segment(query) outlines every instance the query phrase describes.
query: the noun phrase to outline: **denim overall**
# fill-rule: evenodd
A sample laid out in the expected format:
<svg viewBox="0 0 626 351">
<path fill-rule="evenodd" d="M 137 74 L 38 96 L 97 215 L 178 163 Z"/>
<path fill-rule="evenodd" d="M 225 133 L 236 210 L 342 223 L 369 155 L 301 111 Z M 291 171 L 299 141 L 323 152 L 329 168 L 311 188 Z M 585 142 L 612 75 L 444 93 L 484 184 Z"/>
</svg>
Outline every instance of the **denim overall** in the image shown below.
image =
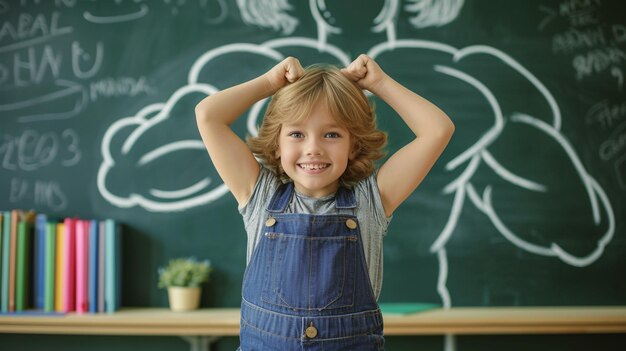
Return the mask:
<svg viewBox="0 0 626 351">
<path fill-rule="evenodd" d="M 240 349 L 244 351 L 271 350 L 289 351 L 296 350 L 322 350 L 326 351 L 345 350 L 383 350 L 383 320 L 372 290 L 355 212 L 356 202 L 354 192 L 340 187 L 336 194 L 336 215 L 320 215 L 284 213 L 294 194 L 294 183 L 287 183 L 278 188 L 267 208 L 267 217 L 261 239 L 244 274 L 241 313 Z"/>
</svg>

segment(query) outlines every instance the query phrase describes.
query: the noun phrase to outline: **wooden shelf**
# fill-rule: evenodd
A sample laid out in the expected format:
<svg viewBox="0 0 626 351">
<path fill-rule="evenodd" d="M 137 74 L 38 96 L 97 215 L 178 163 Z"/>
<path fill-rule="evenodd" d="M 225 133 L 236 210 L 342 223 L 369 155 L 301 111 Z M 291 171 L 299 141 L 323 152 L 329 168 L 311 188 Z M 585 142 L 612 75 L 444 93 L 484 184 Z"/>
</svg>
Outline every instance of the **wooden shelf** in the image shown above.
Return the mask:
<svg viewBox="0 0 626 351">
<path fill-rule="evenodd" d="M 499 334 L 535 334 L 626 333 L 626 306 L 605 306 L 601 307 L 460 307 L 447 310 L 437 309 L 408 315 L 384 314 L 385 335 Z M 93 314 L 37 315 L 21 314 L 0 316 L 0 333 L 61 334 L 139 335 L 206 336 L 236 336 L 239 332 L 239 308 L 217 308 L 205 309 L 189 312 L 172 312 L 165 308 L 124 308 L 114 314 Z"/>
<path fill-rule="evenodd" d="M 8 315 L 0 316 L 0 332 L 11 333 L 75 334 L 133 335 L 173 335 L 177 336 L 188 335 L 229 336 L 239 335 L 239 308 L 220 308 L 204 309 L 188 312 L 173 312 L 166 308 L 122 308 L 121 310 L 111 314 L 81 314 L 71 313 L 63 315 L 50 316 L 40 315 Z"/>
<path fill-rule="evenodd" d="M 569 334 L 592 333 L 626 333 L 626 306 L 607 306 L 605 307 L 457 307 L 448 310 L 440 309 L 432 310 L 406 316 L 396 315 L 385 315 L 385 335 L 466 334 Z"/>
</svg>

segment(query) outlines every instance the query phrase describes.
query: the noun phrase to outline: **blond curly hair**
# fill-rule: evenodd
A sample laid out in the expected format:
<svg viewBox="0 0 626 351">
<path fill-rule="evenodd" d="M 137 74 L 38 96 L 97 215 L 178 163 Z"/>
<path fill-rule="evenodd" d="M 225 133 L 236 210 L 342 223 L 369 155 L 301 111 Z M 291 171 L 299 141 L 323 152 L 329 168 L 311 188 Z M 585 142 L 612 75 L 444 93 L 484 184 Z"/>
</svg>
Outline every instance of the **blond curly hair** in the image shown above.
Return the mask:
<svg viewBox="0 0 626 351">
<path fill-rule="evenodd" d="M 375 162 L 385 156 L 384 148 L 387 142 L 387 134 L 377 129 L 373 105 L 358 86 L 341 73 L 337 67 L 317 64 L 307 67 L 302 77 L 292 84 L 286 86 L 275 93 L 267 109 L 261 126 L 256 137 L 247 137 L 247 144 L 255 156 L 260 159 L 263 164 L 285 181 L 289 180 L 282 167 L 277 152 L 279 148 L 279 134 L 284 123 L 296 123 L 308 117 L 315 105 L 319 102 L 324 102 L 332 115 L 338 123 L 350 132 L 354 154 L 340 180 L 343 185 L 352 186 L 357 182 L 369 176 L 375 169 Z"/>
</svg>

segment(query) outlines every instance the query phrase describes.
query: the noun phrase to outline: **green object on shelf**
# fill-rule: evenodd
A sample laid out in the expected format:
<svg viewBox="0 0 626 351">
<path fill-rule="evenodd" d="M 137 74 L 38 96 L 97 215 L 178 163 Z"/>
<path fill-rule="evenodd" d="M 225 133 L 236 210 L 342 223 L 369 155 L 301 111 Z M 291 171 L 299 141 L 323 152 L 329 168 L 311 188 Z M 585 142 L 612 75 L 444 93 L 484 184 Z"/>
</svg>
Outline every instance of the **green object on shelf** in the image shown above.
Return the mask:
<svg viewBox="0 0 626 351">
<path fill-rule="evenodd" d="M 387 303 L 380 303 L 379 306 L 382 312 L 386 314 L 409 314 L 427 311 L 433 309 L 441 308 L 442 306 L 439 304 L 427 303 L 405 302 L 389 302 Z"/>
</svg>

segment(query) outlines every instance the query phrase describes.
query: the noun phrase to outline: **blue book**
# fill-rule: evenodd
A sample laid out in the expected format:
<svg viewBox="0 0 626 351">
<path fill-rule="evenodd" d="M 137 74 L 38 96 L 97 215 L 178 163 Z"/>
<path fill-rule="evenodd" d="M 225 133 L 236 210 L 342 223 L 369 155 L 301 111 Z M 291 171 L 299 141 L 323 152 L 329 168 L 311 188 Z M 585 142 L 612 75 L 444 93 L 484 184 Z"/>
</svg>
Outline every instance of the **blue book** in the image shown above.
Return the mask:
<svg viewBox="0 0 626 351">
<path fill-rule="evenodd" d="M 43 214 L 37 214 L 35 222 L 34 247 L 35 252 L 34 257 L 34 304 L 36 309 L 44 309 L 45 293 L 45 282 L 46 234 L 47 215 Z"/>
<path fill-rule="evenodd" d="M 1 239 L 2 243 L 1 247 L 2 251 L 0 256 L 2 260 L 1 268 L 0 295 L 0 312 L 8 312 L 8 301 L 9 279 L 9 258 L 10 242 L 11 220 L 11 212 L 6 210 L 3 214 L 3 227 Z"/>
<path fill-rule="evenodd" d="M 108 219 L 105 222 L 105 308 L 106 313 L 112 313 L 119 309 L 121 304 L 120 300 L 121 296 L 121 253 L 120 232 L 118 224 L 114 220 Z"/>
<path fill-rule="evenodd" d="M 98 257 L 99 247 L 98 229 L 99 225 L 97 220 L 91 220 L 89 228 L 89 256 L 88 279 L 88 300 L 89 304 L 88 311 L 91 313 L 98 313 L 97 299 L 98 285 L 98 264 L 99 260 Z"/>
</svg>

